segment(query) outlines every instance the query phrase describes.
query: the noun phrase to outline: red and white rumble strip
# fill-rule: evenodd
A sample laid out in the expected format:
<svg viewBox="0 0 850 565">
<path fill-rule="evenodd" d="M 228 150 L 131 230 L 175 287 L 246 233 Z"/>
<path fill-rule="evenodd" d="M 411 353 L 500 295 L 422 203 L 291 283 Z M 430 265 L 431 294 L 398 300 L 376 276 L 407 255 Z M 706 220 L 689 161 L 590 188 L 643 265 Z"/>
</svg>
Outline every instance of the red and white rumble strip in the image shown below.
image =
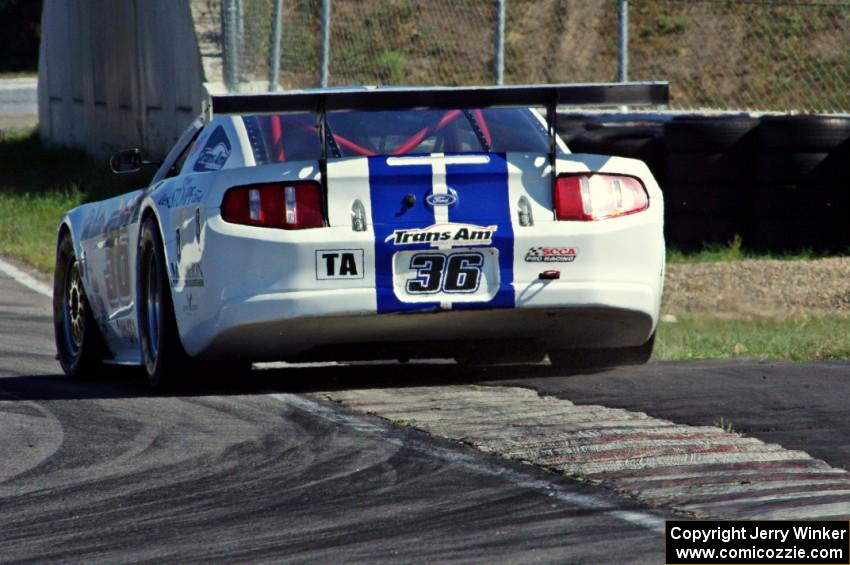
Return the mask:
<svg viewBox="0 0 850 565">
<path fill-rule="evenodd" d="M 772 519 L 850 517 L 850 472 L 833 468 L 801 451 L 794 451 L 712 427 L 680 425 L 641 413 L 592 405 L 578 406 L 567 400 L 541 396 L 531 389 L 466 385 L 355 390 L 323 393 L 319 395 L 357 409 L 418 428 L 434 435 L 468 443 L 481 450 L 603 484 L 649 504 L 699 516 Z"/>
</svg>

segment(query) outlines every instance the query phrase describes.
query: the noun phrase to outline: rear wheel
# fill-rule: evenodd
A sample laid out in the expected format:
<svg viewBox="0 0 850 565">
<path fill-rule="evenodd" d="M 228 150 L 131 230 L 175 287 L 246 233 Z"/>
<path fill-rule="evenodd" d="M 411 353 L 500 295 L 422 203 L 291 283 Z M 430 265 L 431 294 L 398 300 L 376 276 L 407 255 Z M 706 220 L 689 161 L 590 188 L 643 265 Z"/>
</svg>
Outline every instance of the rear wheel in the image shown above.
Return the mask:
<svg viewBox="0 0 850 565">
<path fill-rule="evenodd" d="M 100 367 L 105 349 L 103 341 L 89 305 L 83 284 L 81 266 L 76 257 L 70 234 L 64 231 L 59 242 L 54 276 L 53 308 L 54 332 L 59 362 L 67 376 L 76 377 L 92 373 Z"/>
<path fill-rule="evenodd" d="M 137 271 L 138 315 L 140 341 L 145 371 L 151 387 L 156 388 L 174 383 L 188 369 L 188 358 L 182 346 L 177 328 L 161 238 L 157 225 L 153 219 L 149 218 L 143 223 L 140 233 Z"/>
<path fill-rule="evenodd" d="M 186 383 L 230 379 L 243 375 L 251 369 L 251 361 L 239 360 L 230 360 L 211 362 L 200 362 L 188 356 L 184 350 L 177 326 L 161 237 L 156 222 L 150 217 L 143 224 L 140 232 L 137 277 L 139 335 L 146 376 L 151 387 L 158 388 L 172 386 L 180 382 Z"/>
<path fill-rule="evenodd" d="M 654 345 L 655 333 L 642 345 L 633 347 L 617 348 L 587 349 L 560 350 L 550 351 L 549 356 L 551 364 L 556 367 L 577 370 L 601 369 L 625 365 L 641 365 L 647 363 L 651 357 Z"/>
</svg>

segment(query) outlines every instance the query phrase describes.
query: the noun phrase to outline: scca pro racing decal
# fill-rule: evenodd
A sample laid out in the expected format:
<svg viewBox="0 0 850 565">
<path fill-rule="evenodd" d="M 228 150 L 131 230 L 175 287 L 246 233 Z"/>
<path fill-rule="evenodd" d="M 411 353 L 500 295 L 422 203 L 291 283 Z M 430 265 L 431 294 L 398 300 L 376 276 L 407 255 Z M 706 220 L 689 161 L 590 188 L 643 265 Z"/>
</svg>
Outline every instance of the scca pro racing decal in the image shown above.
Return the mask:
<svg viewBox="0 0 850 565">
<path fill-rule="evenodd" d="M 569 263 L 574 261 L 578 254 L 578 248 L 572 247 L 531 247 L 525 256 L 525 261 L 534 263 L 539 262 L 550 262 Z"/>
<path fill-rule="evenodd" d="M 397 246 L 424 243 L 428 243 L 435 247 L 467 246 L 474 245 L 491 245 L 493 236 L 499 226 L 493 225 L 485 227 L 467 224 L 436 224 L 423 228 L 417 228 L 396 230 L 384 240 Z"/>
<path fill-rule="evenodd" d="M 445 309 L 514 308 L 513 269 L 514 247 L 508 188 L 508 169 L 504 154 L 438 154 L 403 157 L 368 157 L 371 210 L 375 239 L 375 275 L 378 313 L 435 311 Z"/>
</svg>

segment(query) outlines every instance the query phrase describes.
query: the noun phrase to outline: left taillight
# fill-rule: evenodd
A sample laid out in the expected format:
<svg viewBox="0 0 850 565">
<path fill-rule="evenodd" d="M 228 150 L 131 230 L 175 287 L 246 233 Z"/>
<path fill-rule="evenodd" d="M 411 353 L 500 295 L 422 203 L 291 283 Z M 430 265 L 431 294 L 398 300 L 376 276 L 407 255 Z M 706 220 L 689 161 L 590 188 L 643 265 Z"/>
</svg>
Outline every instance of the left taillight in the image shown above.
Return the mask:
<svg viewBox="0 0 850 565">
<path fill-rule="evenodd" d="M 648 209 L 649 204 L 648 194 L 642 182 L 635 177 L 597 173 L 564 174 L 557 178 L 554 189 L 554 200 L 556 219 L 561 220 L 588 221 L 607 219 L 635 213 Z"/>
<path fill-rule="evenodd" d="M 232 188 L 228 190 L 223 199 L 221 210 L 222 218 L 228 222 L 247 225 L 285 229 L 302 229 L 320 227 L 324 226 L 320 185 L 311 181 L 268 184 Z"/>
</svg>

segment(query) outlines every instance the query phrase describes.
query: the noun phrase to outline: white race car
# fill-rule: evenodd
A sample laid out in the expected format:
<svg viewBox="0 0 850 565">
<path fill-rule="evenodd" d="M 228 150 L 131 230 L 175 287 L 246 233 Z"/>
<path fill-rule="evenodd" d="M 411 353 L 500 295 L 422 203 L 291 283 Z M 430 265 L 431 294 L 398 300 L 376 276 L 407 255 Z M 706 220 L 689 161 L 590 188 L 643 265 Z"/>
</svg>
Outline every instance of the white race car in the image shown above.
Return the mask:
<svg viewBox="0 0 850 565">
<path fill-rule="evenodd" d="M 145 189 L 71 209 L 59 223 L 54 293 L 55 334 L 60 364 L 68 375 L 84 374 L 102 363 L 143 365 L 152 386 L 160 385 L 197 363 L 211 370 L 249 366 L 252 361 L 362 360 L 448 357 L 467 362 L 543 359 L 547 353 L 553 364 L 579 364 L 595 351 L 607 363 L 642 362 L 650 356 L 661 300 L 665 263 L 662 193 L 642 161 L 616 157 L 572 154 L 556 135 L 557 104 L 625 105 L 667 103 L 667 83 L 627 83 L 509 87 L 346 89 L 213 97 L 208 111 L 186 130 Z M 144 164 L 137 149 L 114 155 L 111 167 L 117 172 L 137 170 Z"/>
</svg>

